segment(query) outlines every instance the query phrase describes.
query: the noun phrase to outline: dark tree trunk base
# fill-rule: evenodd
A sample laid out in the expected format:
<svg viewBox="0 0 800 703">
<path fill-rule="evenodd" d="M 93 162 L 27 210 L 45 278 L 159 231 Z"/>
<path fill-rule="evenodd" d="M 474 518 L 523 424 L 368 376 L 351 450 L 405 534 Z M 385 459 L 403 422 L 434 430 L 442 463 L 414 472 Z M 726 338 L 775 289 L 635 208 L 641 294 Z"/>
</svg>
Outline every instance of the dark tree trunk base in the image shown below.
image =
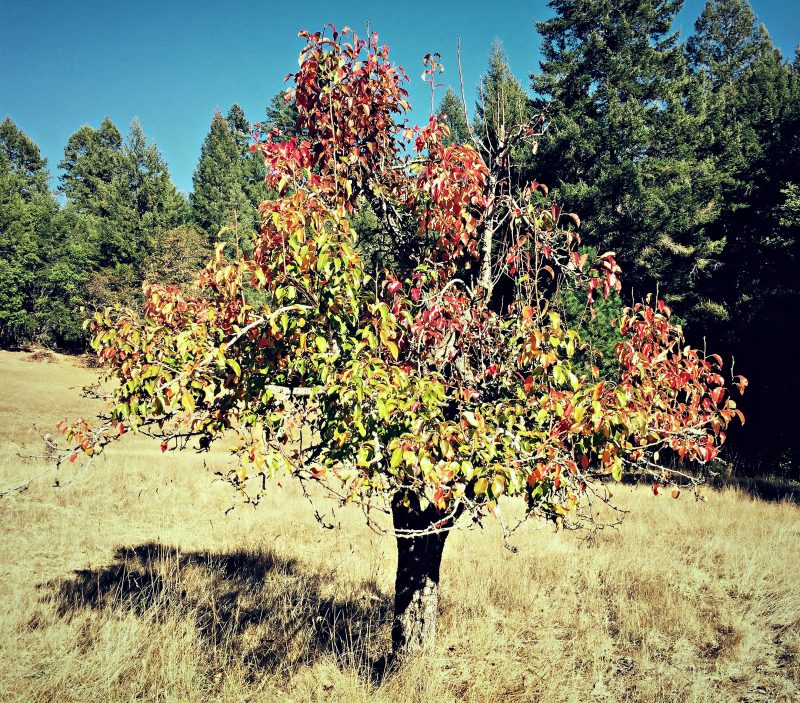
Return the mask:
<svg viewBox="0 0 800 703">
<path fill-rule="evenodd" d="M 434 645 L 439 595 L 440 564 L 448 531 L 416 537 L 397 537 L 398 562 L 395 586 L 395 610 L 392 631 L 392 659 L 404 658 L 408 654 L 428 649 Z M 403 494 L 398 494 L 393 501 L 392 507 L 394 527 L 398 532 L 405 530 L 427 530 L 442 516 L 434 509 L 420 510 L 418 500 L 412 495 L 408 505 L 403 505 Z"/>
</svg>

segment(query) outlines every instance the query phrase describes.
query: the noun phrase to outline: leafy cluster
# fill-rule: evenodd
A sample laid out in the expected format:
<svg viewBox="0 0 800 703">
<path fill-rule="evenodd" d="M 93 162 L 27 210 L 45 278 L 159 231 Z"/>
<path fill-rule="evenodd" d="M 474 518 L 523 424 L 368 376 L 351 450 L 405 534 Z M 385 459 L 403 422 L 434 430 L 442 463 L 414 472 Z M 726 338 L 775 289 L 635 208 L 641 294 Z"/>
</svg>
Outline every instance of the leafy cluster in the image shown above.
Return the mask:
<svg viewBox="0 0 800 703">
<path fill-rule="evenodd" d="M 478 520 L 503 494 L 523 497 L 529 509 L 570 525 L 589 515 L 600 477 L 620 478 L 625 466 L 657 468 L 656 451 L 665 446 L 703 462 L 713 460 L 738 409 L 723 385 L 721 360 L 687 347 L 664 302 L 625 309 L 619 319 L 618 374 L 600 379 L 598 368 L 575 360 L 586 344 L 555 306 L 561 285 L 582 291 L 587 302 L 620 289 L 620 270 L 610 252 L 593 260 L 578 250 L 577 218 L 542 202 L 539 183 L 521 185 L 506 173 L 516 146 L 531 144 L 538 121 L 496 132 L 491 160 L 471 145 L 454 142 L 447 123 L 433 115 L 423 128 L 410 127 L 401 117 L 408 109 L 404 75 L 374 34 L 365 41 L 347 29 L 330 33 L 305 33 L 298 72 L 290 75 L 298 117 L 298 132 L 288 137 L 276 126 L 252 145 L 266 164 L 266 184 L 278 197 L 260 204 L 261 227 L 247 248 L 220 242 L 194 290 L 155 285 L 146 288 L 143 312 L 122 306 L 99 313 L 89 322 L 94 347 L 112 389 L 109 411 L 99 422 L 68 425 L 65 433 L 85 454 L 94 454 L 129 430 L 160 438 L 164 450 L 180 449 L 196 439 L 201 450 L 232 432 L 239 438 L 228 478 L 254 502 L 279 473 L 322 482 L 340 499 L 387 511 L 399 501 L 426 515 L 427 530 L 448 529 L 463 512 Z M 376 228 L 413 237 L 415 252 L 411 266 L 368 273 L 351 220 L 366 204 L 376 215 Z M 437 62 L 430 56 L 425 58 L 430 81 Z"/>
</svg>

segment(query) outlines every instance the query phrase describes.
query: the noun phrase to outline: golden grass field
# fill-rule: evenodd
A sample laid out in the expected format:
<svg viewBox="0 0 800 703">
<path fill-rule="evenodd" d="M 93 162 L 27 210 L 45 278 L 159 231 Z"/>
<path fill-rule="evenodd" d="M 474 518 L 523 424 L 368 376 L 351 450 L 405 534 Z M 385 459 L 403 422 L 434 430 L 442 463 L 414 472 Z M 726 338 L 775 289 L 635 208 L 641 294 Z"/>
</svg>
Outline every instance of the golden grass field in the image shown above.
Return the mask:
<svg viewBox="0 0 800 703">
<path fill-rule="evenodd" d="M 275 486 L 268 500 L 256 509 L 241 505 L 224 514 L 237 501 L 228 485 L 214 480 L 213 470 L 225 453 L 203 456 L 162 454 L 156 444 L 130 436 L 84 472 L 71 465 L 33 480 L 27 489 L 0 497 L 2 532 L 0 543 L 0 698 L 4 701 L 133 701 L 456 702 L 781 702 L 800 701 L 800 508 L 786 503 L 764 503 L 737 491 L 709 492 L 707 502 L 653 495 L 647 488 L 616 487 L 616 500 L 631 513 L 619 530 L 604 530 L 591 545 L 578 535 L 532 524 L 515 535 L 518 554 L 504 550 L 497 525 L 453 534 L 445 548 L 438 644 L 430 657 L 412 661 L 379 683 L 370 682 L 369 663 L 387 651 L 395 561 L 393 541 L 370 532 L 356 510 L 337 511 L 338 530 L 323 530 L 294 485 Z M 46 468 L 45 461 L 18 456 L 42 452 L 34 424 L 47 432 L 60 417 L 92 413 L 92 404 L 79 398 L 79 388 L 93 377 L 77 360 L 31 361 L 28 353 L 0 353 L 0 491 Z"/>
</svg>

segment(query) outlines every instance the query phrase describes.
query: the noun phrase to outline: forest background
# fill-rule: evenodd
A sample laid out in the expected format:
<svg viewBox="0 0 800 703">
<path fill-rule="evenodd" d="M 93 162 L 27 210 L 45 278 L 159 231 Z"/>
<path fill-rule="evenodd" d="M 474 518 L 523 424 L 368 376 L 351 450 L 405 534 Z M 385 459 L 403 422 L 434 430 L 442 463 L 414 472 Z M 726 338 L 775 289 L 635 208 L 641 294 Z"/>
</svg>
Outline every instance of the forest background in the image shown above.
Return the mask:
<svg viewBox="0 0 800 703">
<path fill-rule="evenodd" d="M 719 351 L 752 381 L 744 407 L 748 424 L 730 438 L 729 469 L 746 476 L 769 475 L 800 479 L 800 448 L 794 438 L 792 408 L 800 389 L 795 363 L 798 338 L 800 195 L 800 52 L 785 57 L 745 0 L 710 0 L 685 39 L 675 29 L 681 1 L 654 0 L 626 3 L 603 0 L 551 0 L 549 18 L 535 23 L 530 46 L 540 43 L 541 62 L 511 69 L 501 43 L 493 45 L 478 85 L 467 94 L 475 131 L 516 124 L 543 113 L 547 127 L 537 149 L 520 150 L 513 158 L 524 178 L 549 185 L 549 199 L 581 215 L 583 242 L 601 251 L 615 250 L 626 274 L 622 296 L 601 305 L 591 331 L 611 364 L 616 336 L 610 322 L 623 305 L 658 289 L 683 322 L 689 342 Z M 82 125 L 67 139 L 55 179 L 40 148 L 10 114 L 0 125 L 0 346 L 7 349 L 36 344 L 79 353 L 86 349 L 82 310 L 117 304 L 139 306 L 143 281 L 188 285 L 219 239 L 241 243 L 258 223 L 257 204 L 266 197 L 263 166 L 250 150 L 254 128 L 295 130 L 293 105 L 280 92 L 269 102 L 263 115 L 250 116 L 238 103 L 214 114 L 202 145 L 188 196 L 178 189 L 158 148 L 135 119 L 125 137 L 109 117 L 96 126 Z M 470 141 L 455 60 L 450 61 L 434 108 L 447 115 L 454 140 Z M 355 217 L 356 230 L 367 234 L 375 217 L 365 206 Z M 584 302 L 576 297 L 563 303 L 578 316 Z M 293 67 L 291 53 L 273 71 L 281 74 Z M 483 107 L 502 104 L 502 121 Z M 416 67 L 407 65 L 413 83 Z"/>
</svg>

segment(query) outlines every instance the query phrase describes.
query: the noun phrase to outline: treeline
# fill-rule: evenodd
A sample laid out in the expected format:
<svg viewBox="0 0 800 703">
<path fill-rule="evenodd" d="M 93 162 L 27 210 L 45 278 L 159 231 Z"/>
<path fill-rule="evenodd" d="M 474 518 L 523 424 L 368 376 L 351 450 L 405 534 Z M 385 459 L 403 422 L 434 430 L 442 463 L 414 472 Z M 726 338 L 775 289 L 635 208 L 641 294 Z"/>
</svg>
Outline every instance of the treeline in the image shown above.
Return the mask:
<svg viewBox="0 0 800 703">
<path fill-rule="evenodd" d="M 544 60 L 530 77 L 531 97 L 510 70 L 500 47 L 493 48 L 471 128 L 500 141 L 506 131 L 538 114 L 545 115 L 544 131 L 535 150 L 521 150 L 511 156 L 527 179 L 547 183 L 553 200 L 581 216 L 583 239 L 599 248 L 616 251 L 624 272 L 624 301 L 658 291 L 684 323 L 689 339 L 702 348 L 704 341 L 751 380 L 744 402 L 748 425 L 731 442 L 745 470 L 800 477 L 800 445 L 793 419 L 800 392 L 800 375 L 797 368 L 800 313 L 800 53 L 786 62 L 745 0 L 709 0 L 687 41 L 681 42 L 673 27 L 681 0 L 640 0 L 631 3 L 603 0 L 550 0 L 556 17 L 537 24 Z M 460 97 L 449 89 L 441 106 L 459 140 L 471 138 Z"/>
<path fill-rule="evenodd" d="M 156 144 L 147 139 L 139 122 L 134 120 L 125 139 L 108 117 L 96 128 L 84 126 L 69 137 L 59 167 L 62 171 L 57 194 L 49 189 L 50 173 L 37 145 L 8 117 L 0 125 L 0 345 L 7 348 L 32 343 L 79 351 L 85 344 L 80 308 L 98 308 L 117 303 L 136 305 L 144 282 L 184 284 L 190 281 L 218 238 L 244 241 L 257 224 L 257 205 L 263 197 L 263 167 L 248 149 L 250 127 L 241 108 L 234 104 L 226 116 L 216 112 L 203 144 L 189 199 L 176 189 Z"/>
<path fill-rule="evenodd" d="M 744 403 L 748 426 L 731 441 L 745 471 L 799 476 L 800 451 L 792 421 L 800 380 L 795 365 L 798 342 L 800 194 L 800 54 L 786 61 L 745 0 L 710 0 L 684 42 L 673 29 L 682 0 L 550 0 L 555 17 L 537 24 L 544 59 L 526 85 L 514 76 L 500 46 L 493 47 L 469 124 L 460 95 L 448 88 L 439 109 L 449 120 L 454 140 L 469 141 L 475 135 L 498 142 L 512 129 L 541 113 L 543 132 L 535 143 L 510 155 L 523 180 L 548 184 L 549 198 L 581 216 L 582 237 L 599 249 L 616 251 L 625 273 L 624 302 L 658 291 L 684 323 L 691 342 L 718 351 L 752 382 Z M 125 140 L 108 119 L 97 128 L 83 127 L 66 144 L 60 188 L 63 204 L 48 190 L 49 173 L 36 145 L 7 118 L 0 128 L 0 341 L 5 347 L 31 340 L 76 349 L 84 344 L 77 307 L 136 301 L 142 280 L 184 283 L 218 237 L 241 242 L 257 223 L 256 204 L 263 198 L 263 167 L 248 151 L 249 124 L 237 105 L 225 116 L 216 113 L 204 143 L 188 200 L 174 188 L 160 153 L 135 122 Z M 357 213 L 355 225 L 372 247 L 390 246 L 381 256 L 403 257 L 402 236 L 383 243 L 370 236 L 370 212 Z M 292 110 L 277 95 L 267 110 L 269 122 L 292 132 Z M 623 301 L 613 301 L 600 311 L 603 322 L 611 318 Z M 612 350 L 613 334 L 603 343 Z"/>
</svg>

